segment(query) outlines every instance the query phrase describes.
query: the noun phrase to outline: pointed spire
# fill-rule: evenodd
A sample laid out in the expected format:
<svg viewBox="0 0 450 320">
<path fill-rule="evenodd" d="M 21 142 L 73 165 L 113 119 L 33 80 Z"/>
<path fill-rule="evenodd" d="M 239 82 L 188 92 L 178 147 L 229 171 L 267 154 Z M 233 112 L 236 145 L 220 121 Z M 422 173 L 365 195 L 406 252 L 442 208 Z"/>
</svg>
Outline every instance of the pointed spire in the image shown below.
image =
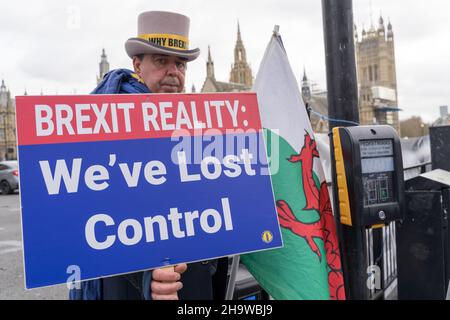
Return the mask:
<svg viewBox="0 0 450 320">
<path fill-rule="evenodd" d="M 105 52 L 105 50 L 103 47 L 101 57 L 101 62 L 107 62 L 107 56 Z"/>
<path fill-rule="evenodd" d="M 0 107 L 2 107 L 6 108 L 6 107 L 8 104 L 8 92 L 7 92 L 4 80 L 2 78 L 2 82 L 0 88 Z"/>
<path fill-rule="evenodd" d="M 305 102 L 307 103 L 311 98 L 311 92 L 310 83 L 308 79 L 306 73 L 306 69 L 304 65 L 304 73 L 302 83 L 302 96 Z"/>
<path fill-rule="evenodd" d="M 232 64 L 232 68 L 230 74 L 230 82 L 235 83 L 239 83 L 244 85 L 248 87 L 252 87 L 253 81 L 252 72 L 250 67 L 247 62 L 246 52 L 241 36 L 240 25 L 238 20 L 237 25 L 237 39 L 236 44 L 234 50 L 234 64 Z"/>
<path fill-rule="evenodd" d="M 237 36 L 238 40 L 237 38 L 238 41 L 242 41 L 241 39 L 241 35 L 240 28 L 239 19 L 237 22 Z"/>
<path fill-rule="evenodd" d="M 192 93 L 196 93 L 196 89 L 194 84 L 193 83 L 191 91 Z"/>
<path fill-rule="evenodd" d="M 26 89 L 25 87 L 24 96 L 27 96 L 28 94 Z"/>
<path fill-rule="evenodd" d="M 387 37 L 389 41 L 393 41 L 394 37 L 394 35 L 392 25 L 390 21 L 390 20 L 389 18 L 388 28 Z"/>
<path fill-rule="evenodd" d="M 207 78 L 214 79 L 215 79 L 214 70 L 214 63 L 212 59 L 210 47 L 208 44 L 208 60 L 206 64 L 207 68 Z"/>
<path fill-rule="evenodd" d="M 380 13 L 378 29 L 378 35 L 383 38 L 385 37 L 385 32 L 386 28 L 385 30 L 384 20 L 381 14 L 381 11 Z"/>
<path fill-rule="evenodd" d="M 109 62 L 108 62 L 106 53 L 104 48 L 103 47 L 101 57 L 101 61 L 99 64 L 99 74 L 97 77 L 97 84 L 98 84 L 102 81 L 104 77 L 109 71 Z"/>
</svg>

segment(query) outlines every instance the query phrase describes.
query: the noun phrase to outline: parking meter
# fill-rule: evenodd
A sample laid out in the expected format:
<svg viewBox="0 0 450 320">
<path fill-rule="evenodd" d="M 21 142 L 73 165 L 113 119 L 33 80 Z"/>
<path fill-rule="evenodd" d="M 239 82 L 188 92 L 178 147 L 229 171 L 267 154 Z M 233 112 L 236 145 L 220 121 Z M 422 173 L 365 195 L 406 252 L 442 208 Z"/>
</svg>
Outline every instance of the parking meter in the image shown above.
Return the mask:
<svg viewBox="0 0 450 320">
<path fill-rule="evenodd" d="M 337 127 L 332 130 L 333 138 L 337 194 L 340 213 L 341 224 L 354 227 L 380 227 L 392 221 L 403 218 L 404 190 L 403 165 L 400 140 L 395 130 L 389 125 L 375 126 Z"/>
</svg>

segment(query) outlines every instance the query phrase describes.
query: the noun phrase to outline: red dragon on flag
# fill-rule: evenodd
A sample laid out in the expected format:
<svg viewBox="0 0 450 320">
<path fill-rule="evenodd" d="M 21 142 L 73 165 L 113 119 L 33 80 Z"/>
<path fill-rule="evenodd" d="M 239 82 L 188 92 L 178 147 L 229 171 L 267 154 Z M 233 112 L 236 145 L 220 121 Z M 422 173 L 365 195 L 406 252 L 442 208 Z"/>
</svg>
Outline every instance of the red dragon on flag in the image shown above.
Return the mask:
<svg viewBox="0 0 450 320">
<path fill-rule="evenodd" d="M 341 300 L 345 299 L 344 281 L 343 276 L 338 241 L 332 209 L 327 187 L 326 182 L 322 183 L 319 190 L 313 176 L 313 170 L 314 158 L 320 158 L 315 141 L 306 131 L 303 147 L 299 155 L 293 155 L 287 160 L 292 163 L 296 163 L 300 162 L 302 166 L 302 180 L 303 188 L 306 200 L 306 207 L 302 210 L 316 210 L 320 214 L 320 219 L 312 223 L 304 223 L 297 219 L 287 202 L 283 200 L 276 201 L 279 220 L 281 226 L 290 230 L 295 234 L 305 239 L 312 251 L 317 255 L 319 260 L 322 261 L 322 255 L 318 246 L 313 239 L 317 238 L 323 241 L 326 254 L 326 258 L 328 269 L 328 281 L 331 299 Z"/>
</svg>

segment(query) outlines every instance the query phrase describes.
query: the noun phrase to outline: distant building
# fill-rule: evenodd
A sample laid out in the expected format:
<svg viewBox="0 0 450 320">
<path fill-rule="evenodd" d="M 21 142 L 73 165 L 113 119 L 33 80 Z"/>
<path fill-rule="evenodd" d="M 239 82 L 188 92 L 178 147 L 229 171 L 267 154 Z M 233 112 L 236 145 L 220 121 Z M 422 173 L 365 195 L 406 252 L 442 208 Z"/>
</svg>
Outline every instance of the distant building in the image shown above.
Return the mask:
<svg viewBox="0 0 450 320">
<path fill-rule="evenodd" d="M 235 92 L 250 91 L 253 84 L 252 70 L 247 62 L 246 55 L 246 51 L 241 36 L 239 24 L 238 25 L 237 39 L 234 52 L 234 61 L 230 73 L 230 82 L 222 82 L 216 80 L 214 70 L 214 63 L 212 59 L 210 47 L 208 45 L 208 60 L 206 64 L 207 74 L 201 92 Z"/>
<path fill-rule="evenodd" d="M 302 80 L 302 84 L 301 88 L 303 101 L 310 117 L 312 129 L 317 133 L 328 133 L 328 121 L 322 116 L 327 116 L 328 112 L 327 91 L 316 91 L 311 89 L 311 85 L 309 80 L 306 74 L 306 70 L 304 70 L 304 74 Z"/>
<path fill-rule="evenodd" d="M 0 160 L 8 160 L 17 159 L 17 151 L 16 144 L 17 146 L 16 133 L 15 106 L 15 100 L 11 98 L 11 93 L 7 88 L 5 84 L 4 80 L 2 80 L 0 88 Z"/>
<path fill-rule="evenodd" d="M 386 124 L 390 125 L 400 132 L 398 100 L 394 43 L 394 35 L 392 25 L 389 21 L 386 31 L 384 19 L 380 16 L 378 29 L 372 26 L 367 32 L 363 27 L 361 39 L 360 39 L 355 25 L 355 31 L 354 36 L 359 98 L 359 116 L 361 125 L 378 124 Z M 302 95 L 305 102 L 312 109 L 311 120 L 313 128 L 316 132 L 324 133 L 328 132 L 328 121 L 321 118 L 318 114 L 328 116 L 328 109 L 327 96 L 326 92 L 314 92 L 311 88 L 309 81 L 306 76 L 305 71 L 302 83 Z"/>
<path fill-rule="evenodd" d="M 440 117 L 431 125 L 433 126 L 437 126 L 450 125 L 450 116 L 448 110 L 448 106 L 441 106 L 440 109 Z"/>
<path fill-rule="evenodd" d="M 379 17 L 379 24 L 377 28 L 373 26 L 366 32 L 363 27 L 361 40 L 359 40 L 357 31 L 355 26 L 355 44 L 358 82 L 359 86 L 359 102 L 360 124 L 387 124 L 392 126 L 399 131 L 398 101 L 394 39 L 392 24 L 389 22 L 386 29 L 383 17 Z"/>
<path fill-rule="evenodd" d="M 105 52 L 105 49 L 102 49 L 101 62 L 100 60 L 99 67 L 99 74 L 97 77 L 97 84 L 99 84 L 102 80 L 105 75 L 109 72 L 109 63 L 107 60 L 107 56 Z"/>
</svg>

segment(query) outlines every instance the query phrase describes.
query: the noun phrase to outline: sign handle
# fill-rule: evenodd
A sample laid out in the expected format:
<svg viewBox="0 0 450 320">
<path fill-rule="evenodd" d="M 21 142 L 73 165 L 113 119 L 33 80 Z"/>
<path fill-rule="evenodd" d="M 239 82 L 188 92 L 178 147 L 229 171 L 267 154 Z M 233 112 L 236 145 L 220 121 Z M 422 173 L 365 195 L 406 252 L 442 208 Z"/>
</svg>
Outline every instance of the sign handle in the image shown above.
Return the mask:
<svg viewBox="0 0 450 320">
<path fill-rule="evenodd" d="M 447 293 L 446 300 L 450 300 L 450 280 L 447 288 Z"/>
<path fill-rule="evenodd" d="M 226 295 L 225 300 L 232 300 L 233 298 L 234 293 L 236 276 L 238 271 L 239 263 L 240 259 L 240 255 L 234 255 L 232 259 L 232 263 L 230 276 L 228 282 Z"/>
</svg>

